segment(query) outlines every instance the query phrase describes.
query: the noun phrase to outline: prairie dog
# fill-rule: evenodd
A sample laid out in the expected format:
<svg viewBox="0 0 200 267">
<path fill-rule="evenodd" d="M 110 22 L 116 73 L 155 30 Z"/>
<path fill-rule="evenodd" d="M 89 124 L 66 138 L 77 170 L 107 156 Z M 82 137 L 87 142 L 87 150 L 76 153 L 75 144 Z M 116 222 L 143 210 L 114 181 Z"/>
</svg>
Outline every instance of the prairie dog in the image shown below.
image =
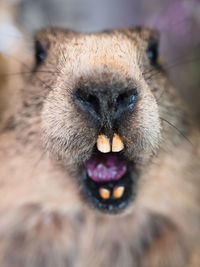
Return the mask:
<svg viewBox="0 0 200 267">
<path fill-rule="evenodd" d="M 200 267 L 199 255 L 200 177 L 200 145 L 199 131 L 174 88 L 170 85 L 158 60 L 158 34 L 153 30 L 141 27 L 96 33 L 84 34 L 56 28 L 43 30 L 35 36 L 35 56 L 31 68 L 32 72 L 26 80 L 21 92 L 21 99 L 18 105 L 9 111 L 9 115 L 2 124 L 0 143 L 1 176 L 0 181 L 0 211 L 1 215 L 0 230 L 0 267 L 69 267 L 73 266 L 90 267 L 112 266 L 125 267 Z"/>
</svg>

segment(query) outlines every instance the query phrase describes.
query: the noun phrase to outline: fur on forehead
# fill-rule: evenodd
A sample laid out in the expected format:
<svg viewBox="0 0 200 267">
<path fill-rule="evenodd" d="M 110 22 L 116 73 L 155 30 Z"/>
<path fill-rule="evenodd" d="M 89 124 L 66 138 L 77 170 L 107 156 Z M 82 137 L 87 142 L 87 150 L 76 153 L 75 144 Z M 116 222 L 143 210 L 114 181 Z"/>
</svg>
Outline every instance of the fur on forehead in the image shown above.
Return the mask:
<svg viewBox="0 0 200 267">
<path fill-rule="evenodd" d="M 69 83 L 67 87 L 71 88 L 74 87 L 73 81 L 78 81 L 83 77 L 91 76 L 102 83 L 106 80 L 108 83 L 108 75 L 110 80 L 126 81 L 128 76 L 138 87 L 143 79 L 139 62 L 144 55 L 141 51 L 145 51 L 147 46 L 147 40 L 151 38 L 157 38 L 157 33 L 153 30 L 146 28 L 136 27 L 136 28 L 116 30 L 117 31 L 106 31 L 98 33 L 83 34 L 63 29 L 51 28 L 41 31 L 36 35 L 36 39 L 41 41 L 50 51 L 49 54 L 50 56 L 49 61 L 57 59 L 56 67 L 60 74 L 59 75 L 62 81 L 66 81 L 66 85 Z M 60 79 L 57 76 L 57 81 Z M 66 77 L 70 77 L 70 80 Z M 87 79 L 91 81 L 93 79 Z"/>
<path fill-rule="evenodd" d="M 56 51 L 56 57 L 60 59 L 58 61 L 61 68 L 65 65 L 66 67 L 70 64 L 64 64 L 66 61 L 74 63 L 70 67 L 73 72 L 73 65 L 77 73 L 78 69 L 86 70 L 91 67 L 93 68 L 105 66 L 107 65 L 125 73 L 126 75 L 130 75 L 131 67 L 134 63 L 134 72 L 137 65 L 138 60 L 141 56 L 142 51 L 145 51 L 147 47 L 147 41 L 151 39 L 158 39 L 158 35 L 157 32 L 151 29 L 143 27 L 137 27 L 133 28 L 105 31 L 97 33 L 89 33 L 85 34 L 74 32 L 69 30 L 54 28 L 50 28 L 40 31 L 35 37 L 35 39 L 43 43 L 46 48 L 51 50 L 51 54 Z"/>
</svg>

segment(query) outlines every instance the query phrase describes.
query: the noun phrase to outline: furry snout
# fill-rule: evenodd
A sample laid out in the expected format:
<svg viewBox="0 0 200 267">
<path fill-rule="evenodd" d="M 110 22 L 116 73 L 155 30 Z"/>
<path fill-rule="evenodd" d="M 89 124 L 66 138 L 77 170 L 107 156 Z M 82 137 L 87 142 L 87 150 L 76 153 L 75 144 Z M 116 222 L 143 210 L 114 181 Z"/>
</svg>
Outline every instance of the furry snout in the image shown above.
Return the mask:
<svg viewBox="0 0 200 267">
<path fill-rule="evenodd" d="M 116 213 L 123 209 L 134 199 L 136 194 L 137 182 L 139 175 L 139 166 L 145 164 L 154 153 L 158 147 L 160 138 L 160 124 L 157 109 L 157 105 L 152 94 L 145 83 L 132 77 L 128 77 L 114 69 L 108 66 L 103 70 L 96 68 L 96 73 L 82 73 L 82 75 L 74 77 L 73 81 L 58 80 L 55 84 L 53 89 L 49 94 L 44 105 L 42 115 L 42 127 L 44 144 L 48 151 L 62 163 L 69 174 L 75 176 L 77 181 L 82 184 L 82 194 L 89 203 L 101 210 L 111 213 Z M 64 84 L 71 84 L 67 91 Z"/>
</svg>

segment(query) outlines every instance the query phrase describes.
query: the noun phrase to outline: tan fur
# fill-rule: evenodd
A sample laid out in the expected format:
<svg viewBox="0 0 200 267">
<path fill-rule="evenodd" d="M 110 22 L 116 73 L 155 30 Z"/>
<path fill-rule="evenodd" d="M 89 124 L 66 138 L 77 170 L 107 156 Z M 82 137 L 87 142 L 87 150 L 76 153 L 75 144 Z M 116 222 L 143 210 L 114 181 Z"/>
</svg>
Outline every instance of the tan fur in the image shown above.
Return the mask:
<svg viewBox="0 0 200 267">
<path fill-rule="evenodd" d="M 55 29 L 49 29 L 41 32 L 35 37 L 49 44 L 48 56 L 43 65 L 27 79 L 21 93 L 21 106 L 10 110 L 11 115 L 3 122 L 0 140 L 0 158 L 1 164 L 0 187 L 0 266 L 7 267 L 69 267 L 73 266 L 90 267 L 105 267 L 109 266 L 124 267 L 200 267 L 199 255 L 200 215 L 200 145 L 199 131 L 185 109 L 176 92 L 162 73 L 153 75 L 146 53 L 147 39 L 157 36 L 153 30 L 136 28 L 95 34 L 81 34 Z M 136 163 L 139 174 L 136 198 L 128 208 L 120 215 L 106 215 L 90 208 L 80 195 L 81 185 L 77 165 L 89 158 L 99 134 L 98 130 L 82 111 L 76 108 L 71 97 L 75 88 L 83 84 L 94 85 L 99 84 L 113 86 L 127 85 L 136 86 L 139 90 L 139 100 L 135 111 L 127 121 L 120 121 L 118 131 L 126 147 L 125 154 Z M 182 133 L 177 132 L 174 128 L 160 119 L 160 117 L 172 122 Z"/>
</svg>

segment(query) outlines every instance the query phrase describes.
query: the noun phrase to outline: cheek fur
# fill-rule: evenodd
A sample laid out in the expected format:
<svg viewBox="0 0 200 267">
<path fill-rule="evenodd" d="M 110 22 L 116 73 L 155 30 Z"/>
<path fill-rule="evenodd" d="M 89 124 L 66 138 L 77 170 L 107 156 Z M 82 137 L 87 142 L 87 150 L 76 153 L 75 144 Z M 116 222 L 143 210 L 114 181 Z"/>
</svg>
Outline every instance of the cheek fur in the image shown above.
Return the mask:
<svg viewBox="0 0 200 267">
<path fill-rule="evenodd" d="M 97 138 L 97 132 L 90 121 L 85 118 L 83 114 L 77 112 L 74 107 L 72 102 L 61 94 L 57 93 L 51 92 L 46 101 L 43 108 L 42 117 L 42 125 L 43 139 L 46 149 L 58 157 L 65 161 L 77 163 L 80 161 L 86 160 L 89 153 L 91 153 Z"/>
<path fill-rule="evenodd" d="M 121 124 L 120 129 L 120 133 L 123 137 L 126 145 L 127 151 L 127 155 L 129 158 L 137 160 L 145 163 L 149 158 L 151 156 L 155 153 L 159 146 L 161 139 L 161 128 L 158 111 L 158 107 L 152 94 L 148 93 L 149 94 L 141 95 L 139 99 L 134 113 L 126 120 Z"/>
</svg>

